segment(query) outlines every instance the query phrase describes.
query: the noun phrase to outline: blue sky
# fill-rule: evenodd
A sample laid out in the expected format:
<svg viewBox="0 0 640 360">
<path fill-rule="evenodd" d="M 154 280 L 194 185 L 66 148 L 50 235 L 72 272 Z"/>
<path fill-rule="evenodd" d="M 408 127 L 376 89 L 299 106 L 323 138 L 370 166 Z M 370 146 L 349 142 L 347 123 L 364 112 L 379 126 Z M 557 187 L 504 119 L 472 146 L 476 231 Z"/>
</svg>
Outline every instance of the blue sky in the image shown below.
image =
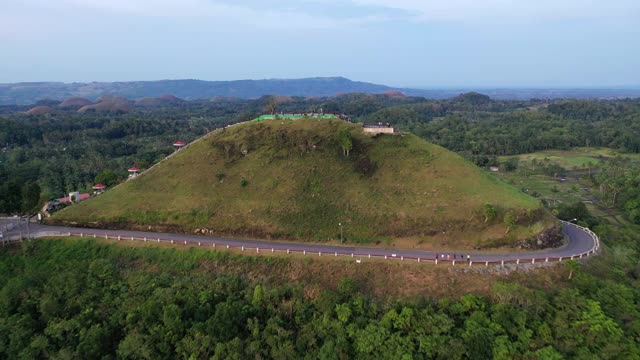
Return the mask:
<svg viewBox="0 0 640 360">
<path fill-rule="evenodd" d="M 121 81 L 194 78 L 206 80 L 220 80 L 336 76 L 397 86 L 432 87 L 591 87 L 640 86 L 640 0 L 632 0 L 261 0 L 0 0 L 0 82 L 39 81 Z"/>
</svg>

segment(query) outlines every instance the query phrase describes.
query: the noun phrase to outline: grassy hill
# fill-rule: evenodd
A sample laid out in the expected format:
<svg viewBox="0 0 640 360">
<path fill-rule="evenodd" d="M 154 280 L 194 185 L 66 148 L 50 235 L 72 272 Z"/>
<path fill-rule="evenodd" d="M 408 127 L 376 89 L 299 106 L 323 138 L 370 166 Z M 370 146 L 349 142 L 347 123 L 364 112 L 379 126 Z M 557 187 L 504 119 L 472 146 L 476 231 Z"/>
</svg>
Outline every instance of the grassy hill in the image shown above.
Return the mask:
<svg viewBox="0 0 640 360">
<path fill-rule="evenodd" d="M 549 226 L 552 222 L 537 201 L 479 169 L 456 154 L 411 135 L 387 135 L 372 137 L 363 133 L 360 126 L 335 119 L 305 119 L 301 120 L 269 120 L 247 123 L 216 131 L 139 177 L 94 198 L 61 211 L 52 218 L 53 222 L 72 222 L 99 227 L 108 226 L 192 232 L 206 227 L 214 234 L 319 241 L 335 241 L 340 238 L 340 223 L 347 242 L 385 242 L 403 246 L 466 247 L 489 241 L 529 237 Z M 347 133 L 354 146 L 347 157 L 338 139 Z M 508 231 L 502 220 L 507 211 L 514 215 L 519 224 Z M 488 220 L 483 212 L 484 204 L 493 204 L 498 213 Z"/>
</svg>

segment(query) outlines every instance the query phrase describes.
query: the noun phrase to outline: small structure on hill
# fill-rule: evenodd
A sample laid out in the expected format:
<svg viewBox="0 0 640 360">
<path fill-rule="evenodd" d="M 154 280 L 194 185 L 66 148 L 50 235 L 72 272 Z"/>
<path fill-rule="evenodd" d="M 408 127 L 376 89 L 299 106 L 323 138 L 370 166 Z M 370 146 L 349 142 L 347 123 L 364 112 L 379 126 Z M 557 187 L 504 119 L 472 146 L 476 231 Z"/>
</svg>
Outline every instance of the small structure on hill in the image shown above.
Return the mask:
<svg viewBox="0 0 640 360">
<path fill-rule="evenodd" d="M 128 169 L 130 179 L 133 178 L 137 177 L 139 174 L 140 169 L 134 166 Z"/>
<path fill-rule="evenodd" d="M 372 125 L 364 123 L 363 124 L 363 130 L 365 133 L 374 134 L 392 134 L 396 133 L 396 128 L 392 127 L 390 123 L 385 123 L 379 122 L 376 124 Z"/>
<path fill-rule="evenodd" d="M 499 172 L 500 170 L 501 169 L 497 166 L 490 166 L 489 169 L 491 172 Z"/>
<path fill-rule="evenodd" d="M 80 202 L 90 198 L 92 196 L 88 193 L 80 193 L 76 191 L 77 192 L 70 192 L 68 197 L 67 197 L 56 199 L 57 202 L 62 203 L 68 204 Z"/>
<path fill-rule="evenodd" d="M 94 190 L 94 194 L 101 194 L 106 189 L 106 185 L 102 184 L 96 184 L 91 188 Z"/>
<path fill-rule="evenodd" d="M 186 145 L 185 142 L 181 141 L 176 141 L 173 145 L 176 149 L 176 151 L 180 150 L 182 148 Z"/>
</svg>

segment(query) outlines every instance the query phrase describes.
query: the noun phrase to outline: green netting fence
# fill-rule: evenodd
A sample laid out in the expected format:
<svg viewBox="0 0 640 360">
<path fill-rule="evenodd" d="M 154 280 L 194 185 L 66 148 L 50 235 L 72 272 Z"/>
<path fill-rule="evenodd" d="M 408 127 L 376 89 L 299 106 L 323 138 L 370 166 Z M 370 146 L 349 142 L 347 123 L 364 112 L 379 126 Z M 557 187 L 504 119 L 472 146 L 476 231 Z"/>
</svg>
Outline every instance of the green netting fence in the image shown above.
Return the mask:
<svg viewBox="0 0 640 360">
<path fill-rule="evenodd" d="M 328 119 L 333 119 L 338 118 L 334 115 L 330 114 L 282 114 L 274 115 L 268 114 L 266 115 L 262 115 L 252 120 L 253 121 L 258 121 L 278 119 L 295 120 L 305 118 Z"/>
</svg>

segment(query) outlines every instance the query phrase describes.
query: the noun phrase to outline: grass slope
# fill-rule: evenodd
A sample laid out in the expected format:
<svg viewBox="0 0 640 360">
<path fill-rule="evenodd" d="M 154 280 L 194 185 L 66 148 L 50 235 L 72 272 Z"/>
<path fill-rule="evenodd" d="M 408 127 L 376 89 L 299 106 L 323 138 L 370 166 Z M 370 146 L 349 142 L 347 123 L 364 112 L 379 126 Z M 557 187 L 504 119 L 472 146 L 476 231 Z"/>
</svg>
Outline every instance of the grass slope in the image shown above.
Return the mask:
<svg viewBox="0 0 640 360">
<path fill-rule="evenodd" d="M 509 232 L 509 236 L 526 237 L 543 229 L 549 219 L 532 215 L 539 206 L 538 201 L 477 168 L 456 154 L 411 135 L 372 137 L 364 134 L 359 126 L 338 120 L 268 120 L 258 123 L 248 123 L 216 131 L 145 174 L 97 197 L 63 210 L 53 217 L 53 222 L 74 222 L 97 226 L 148 227 L 158 230 L 192 231 L 206 227 L 217 234 L 266 237 L 318 241 L 340 239 L 339 223 L 343 224 L 344 237 L 350 242 L 398 241 L 405 245 L 471 246 L 479 241 L 504 237 L 506 230 L 500 218 L 486 224 L 476 212 L 487 202 L 505 210 L 512 209 L 519 214 L 521 226 Z M 344 130 L 351 134 L 353 148 L 348 157 L 344 155 L 336 137 Z"/>
</svg>

